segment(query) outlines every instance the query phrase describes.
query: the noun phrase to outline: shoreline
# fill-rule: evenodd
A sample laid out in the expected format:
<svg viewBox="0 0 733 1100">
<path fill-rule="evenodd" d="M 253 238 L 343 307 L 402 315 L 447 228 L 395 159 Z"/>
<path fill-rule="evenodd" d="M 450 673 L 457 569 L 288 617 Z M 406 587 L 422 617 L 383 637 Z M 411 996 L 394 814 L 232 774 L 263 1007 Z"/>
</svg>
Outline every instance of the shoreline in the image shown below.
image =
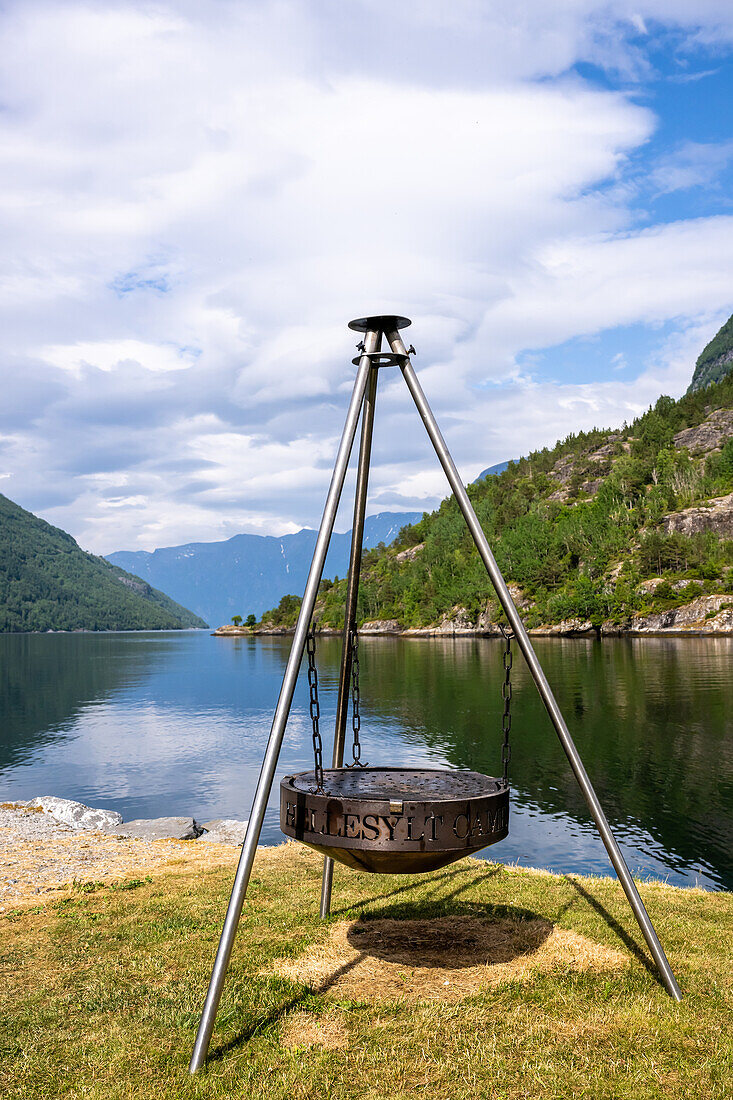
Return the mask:
<svg viewBox="0 0 733 1100">
<path fill-rule="evenodd" d="M 586 630 L 559 625 L 530 628 L 526 631 L 530 637 L 569 638 L 589 640 L 600 640 L 604 638 L 663 638 L 667 637 L 712 638 L 733 637 L 733 627 L 719 628 L 703 626 L 685 628 L 679 627 L 652 629 L 645 628 L 601 627 L 589 626 Z M 411 628 L 391 630 L 369 629 L 360 628 L 359 637 L 383 637 L 417 639 L 459 639 L 502 638 L 501 631 L 458 629 L 452 631 L 439 628 Z M 209 633 L 211 637 L 293 637 L 295 628 L 245 629 L 221 627 Z M 316 631 L 318 636 L 331 637 L 343 637 L 343 629 L 327 627 Z"/>
<path fill-rule="evenodd" d="M 19 803 L 4 803 L 0 808 L 3 818 L 0 834 L 0 915 L 6 916 L 15 911 L 57 903 L 77 894 L 104 887 L 114 891 L 152 880 L 153 876 L 204 871 L 223 867 L 235 870 L 241 846 L 238 841 L 203 842 L 199 839 L 160 838 L 151 840 L 89 828 L 73 828 L 53 818 L 50 813 Z M 676 885 L 654 876 L 634 877 L 642 885 L 683 892 L 713 895 L 727 892 L 696 885 Z M 284 837 L 279 844 L 258 844 L 257 859 L 278 860 L 292 850 L 308 851 L 302 844 Z M 531 867 L 513 863 L 501 863 L 506 869 L 534 876 L 562 879 L 568 875 L 539 867 Z M 612 874 L 573 874 L 573 878 L 597 882 L 617 880 Z M 483 864 L 487 861 L 474 857 L 466 857 Z"/>
<path fill-rule="evenodd" d="M 205 831 L 198 825 L 190 839 L 183 839 L 184 830 L 172 824 L 186 822 L 183 818 L 152 819 L 143 823 L 149 826 L 171 823 L 168 828 L 140 829 L 141 822 L 122 823 L 115 812 L 91 808 L 71 800 L 45 796 L 28 802 L 19 800 L 0 803 L 0 916 L 16 909 L 53 902 L 94 887 L 123 888 L 125 880 L 139 882 L 152 875 L 227 865 L 233 868 L 239 857 L 241 840 L 225 829 Z M 40 805 L 31 805 L 41 802 L 54 807 L 55 813 Z"/>
</svg>

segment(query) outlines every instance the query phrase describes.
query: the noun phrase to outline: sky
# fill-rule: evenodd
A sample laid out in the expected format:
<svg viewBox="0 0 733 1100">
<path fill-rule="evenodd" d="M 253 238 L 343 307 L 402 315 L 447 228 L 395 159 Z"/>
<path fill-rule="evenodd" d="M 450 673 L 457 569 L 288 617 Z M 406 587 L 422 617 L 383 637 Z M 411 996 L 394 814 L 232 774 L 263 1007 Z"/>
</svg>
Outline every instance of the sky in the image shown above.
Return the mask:
<svg viewBox="0 0 733 1100">
<path fill-rule="evenodd" d="M 628 421 L 662 394 L 682 395 L 698 353 L 733 310 L 733 4 L 728 0 L 450 0 L 185 0 L 138 3 L 4 1 L 0 10 L 0 492 L 71 533 L 85 549 L 100 553 L 223 539 L 238 533 L 282 534 L 318 525 L 353 381 L 351 318 L 381 312 L 406 314 L 420 379 L 466 482 L 492 464 L 552 443 L 572 431 Z M 380 371 L 369 511 L 433 509 L 448 490 L 398 369 Z M 345 503 L 336 527 L 349 528 L 351 505 Z"/>
</svg>

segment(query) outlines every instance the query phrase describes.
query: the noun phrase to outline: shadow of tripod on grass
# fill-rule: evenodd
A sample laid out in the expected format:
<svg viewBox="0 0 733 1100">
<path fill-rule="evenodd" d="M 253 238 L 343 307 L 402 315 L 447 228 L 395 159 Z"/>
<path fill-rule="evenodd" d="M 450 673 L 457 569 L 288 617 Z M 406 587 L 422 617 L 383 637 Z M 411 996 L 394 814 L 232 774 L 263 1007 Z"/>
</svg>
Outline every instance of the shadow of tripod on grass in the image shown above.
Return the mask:
<svg viewBox="0 0 733 1100">
<path fill-rule="evenodd" d="M 607 925 L 619 938 L 630 952 L 644 967 L 657 983 L 663 987 L 663 983 L 655 965 L 647 956 L 638 943 L 609 912 L 600 901 L 596 898 L 572 876 L 564 875 L 565 879 L 573 888 L 602 918 Z"/>
</svg>

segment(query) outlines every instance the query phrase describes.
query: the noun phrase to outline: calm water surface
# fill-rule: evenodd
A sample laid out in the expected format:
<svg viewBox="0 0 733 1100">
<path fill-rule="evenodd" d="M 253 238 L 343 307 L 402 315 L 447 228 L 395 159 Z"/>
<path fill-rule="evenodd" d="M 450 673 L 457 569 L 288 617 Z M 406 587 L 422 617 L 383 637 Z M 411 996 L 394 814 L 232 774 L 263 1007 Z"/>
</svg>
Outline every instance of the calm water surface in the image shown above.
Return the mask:
<svg viewBox="0 0 733 1100">
<path fill-rule="evenodd" d="M 50 793 L 117 810 L 127 819 L 186 813 L 199 819 L 248 816 L 289 648 L 289 639 L 216 639 L 203 632 L 81 635 L 0 635 L 0 801 Z M 599 796 L 633 871 L 681 883 L 733 889 L 733 692 L 730 675 L 733 639 L 651 639 L 592 640 L 538 639 L 536 647 Z M 423 764 L 470 768 L 496 775 L 500 768 L 501 646 L 496 639 L 427 640 L 366 638 L 362 643 L 362 757 L 372 764 Z M 485 853 L 493 859 L 565 871 L 608 873 L 610 865 L 539 698 L 519 656 L 516 660 L 512 766 L 513 803 L 509 838 Z M 302 672 L 279 763 L 278 776 L 312 767 L 306 683 Z M 339 641 L 327 638 L 318 644 L 324 742 L 334 713 L 339 654 Z M 280 841 L 276 787 L 261 836 L 264 844 Z"/>
</svg>

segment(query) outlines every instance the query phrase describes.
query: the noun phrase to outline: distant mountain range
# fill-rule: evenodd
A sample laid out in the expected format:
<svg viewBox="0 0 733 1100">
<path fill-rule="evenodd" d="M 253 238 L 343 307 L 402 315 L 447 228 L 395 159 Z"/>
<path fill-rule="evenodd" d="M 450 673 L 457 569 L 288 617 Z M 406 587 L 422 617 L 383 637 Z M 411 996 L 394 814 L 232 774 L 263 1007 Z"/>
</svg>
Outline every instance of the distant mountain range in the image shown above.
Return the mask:
<svg viewBox="0 0 733 1100">
<path fill-rule="evenodd" d="M 506 470 L 512 460 L 509 460 L 497 463 L 482 471 L 477 477 L 473 483 L 477 483 L 486 477 L 492 475 L 496 475 L 500 474 Z"/>
<path fill-rule="evenodd" d="M 152 551 L 118 551 L 107 556 L 109 562 L 162 589 L 213 625 L 228 623 L 235 614 L 246 616 L 252 612 L 259 617 L 263 611 L 277 605 L 283 594 L 302 594 L 316 541 L 317 531 L 304 529 L 296 533 L 279 537 L 241 534 L 222 542 L 193 543 Z M 389 546 L 403 526 L 417 523 L 423 514 L 416 512 L 396 513 L 384 512 L 366 518 L 363 547 L 372 548 L 381 543 Z M 334 534 L 324 570 L 324 577 L 343 576 L 347 573 L 351 532 Z"/>
<path fill-rule="evenodd" d="M 15 632 L 61 630 L 136 630 L 177 629 L 206 626 L 205 622 L 138 577 L 131 575 L 102 558 L 84 552 L 69 534 L 39 518 L 0 494 L 0 632 Z"/>
</svg>

